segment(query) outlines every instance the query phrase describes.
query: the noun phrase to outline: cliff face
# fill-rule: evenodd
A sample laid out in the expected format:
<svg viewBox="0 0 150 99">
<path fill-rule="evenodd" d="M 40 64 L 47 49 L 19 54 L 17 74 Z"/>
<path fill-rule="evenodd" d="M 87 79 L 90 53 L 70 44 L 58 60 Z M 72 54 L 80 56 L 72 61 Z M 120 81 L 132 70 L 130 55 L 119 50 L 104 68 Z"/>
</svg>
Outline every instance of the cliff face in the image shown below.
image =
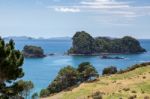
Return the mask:
<svg viewBox="0 0 150 99">
<path fill-rule="evenodd" d="M 43 49 L 40 47 L 30 45 L 26 45 L 23 50 L 23 53 L 24 57 L 31 58 L 40 58 L 45 57 Z"/>
<path fill-rule="evenodd" d="M 72 40 L 73 38 L 72 48 L 67 52 L 70 54 L 87 54 L 104 53 L 138 53 L 147 51 L 143 48 L 141 46 L 139 42 L 139 41 L 132 37 L 128 36 L 122 37 L 124 38 L 117 39 L 113 39 L 105 37 L 98 37 L 94 38 L 87 33 L 83 31 L 79 32 L 78 32 L 73 36 Z"/>
</svg>

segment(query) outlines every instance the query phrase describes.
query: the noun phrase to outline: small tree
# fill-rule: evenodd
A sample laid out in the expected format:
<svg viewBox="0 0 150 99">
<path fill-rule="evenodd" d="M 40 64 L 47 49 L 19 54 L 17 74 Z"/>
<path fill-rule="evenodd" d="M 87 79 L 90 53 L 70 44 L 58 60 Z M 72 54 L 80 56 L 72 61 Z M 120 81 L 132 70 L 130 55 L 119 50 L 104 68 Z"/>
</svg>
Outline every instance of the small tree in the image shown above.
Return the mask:
<svg viewBox="0 0 150 99">
<path fill-rule="evenodd" d="M 59 92 L 72 86 L 77 84 L 77 80 L 78 76 L 76 69 L 70 66 L 68 66 L 63 68 L 59 71 L 59 72 L 57 76 L 54 81 L 50 84 L 48 88 L 50 93 L 52 94 L 53 93 Z"/>
<path fill-rule="evenodd" d="M 40 97 L 47 97 L 50 93 L 48 89 L 42 89 L 40 92 Z"/>
<path fill-rule="evenodd" d="M 24 90 L 20 92 L 20 96 L 21 95 L 27 99 L 28 96 L 30 96 L 31 91 L 34 87 L 33 83 L 30 81 L 25 81 L 21 80 L 17 82 L 19 83 L 17 84 L 22 85 L 23 89 Z"/>
<path fill-rule="evenodd" d="M 35 93 L 32 95 L 32 99 L 38 99 L 39 95 L 38 97 L 38 93 Z"/>
<path fill-rule="evenodd" d="M 117 73 L 117 68 L 113 66 L 111 66 L 103 69 L 103 74 L 102 72 L 103 75 L 108 74 L 113 74 Z"/>
<path fill-rule="evenodd" d="M 93 78 L 98 77 L 98 73 L 95 68 L 95 67 L 90 64 L 89 62 L 84 62 L 82 63 L 78 66 L 77 71 L 78 71 L 80 76 L 79 77 L 79 81 L 83 82 L 84 81 L 91 80 L 92 77 L 95 77 Z"/>
</svg>

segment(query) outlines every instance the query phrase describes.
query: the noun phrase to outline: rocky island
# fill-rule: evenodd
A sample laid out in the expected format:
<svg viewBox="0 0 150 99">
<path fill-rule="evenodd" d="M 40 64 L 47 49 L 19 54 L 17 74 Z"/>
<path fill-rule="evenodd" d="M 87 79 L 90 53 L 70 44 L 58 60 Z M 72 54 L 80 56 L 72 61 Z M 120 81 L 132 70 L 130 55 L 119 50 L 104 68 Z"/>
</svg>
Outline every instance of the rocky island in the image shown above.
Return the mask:
<svg viewBox="0 0 150 99">
<path fill-rule="evenodd" d="M 122 38 L 117 38 L 101 37 L 95 37 L 95 38 L 91 36 L 91 35 L 84 31 L 80 31 L 82 32 L 75 32 L 77 33 L 73 36 L 72 40 L 73 38 L 72 48 L 69 49 L 68 52 L 69 55 L 98 55 L 106 53 L 109 54 L 131 54 L 146 52 L 146 50 L 145 49 L 141 47 L 140 42 L 136 39 L 132 37 L 128 36 L 126 36 Z"/>
<path fill-rule="evenodd" d="M 30 45 L 26 45 L 25 47 L 24 45 L 23 53 L 24 57 L 29 58 L 42 58 L 46 56 L 45 54 L 44 56 L 44 51 L 41 47 Z"/>
</svg>

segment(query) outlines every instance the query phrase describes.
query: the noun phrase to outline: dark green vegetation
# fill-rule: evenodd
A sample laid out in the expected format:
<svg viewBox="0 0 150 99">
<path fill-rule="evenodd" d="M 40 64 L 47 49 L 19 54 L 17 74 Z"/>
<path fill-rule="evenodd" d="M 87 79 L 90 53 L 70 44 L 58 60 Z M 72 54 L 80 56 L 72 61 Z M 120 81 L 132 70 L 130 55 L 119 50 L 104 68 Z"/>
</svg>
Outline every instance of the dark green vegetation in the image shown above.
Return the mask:
<svg viewBox="0 0 150 99">
<path fill-rule="evenodd" d="M 102 97 L 102 93 L 98 92 L 95 92 L 95 93 L 91 95 L 92 99 L 104 99 Z"/>
<path fill-rule="evenodd" d="M 15 44 L 12 39 L 7 43 L 2 39 L 0 37 L 0 99 L 20 99 L 27 96 L 30 92 L 30 91 L 33 87 L 33 85 L 31 81 L 23 81 L 21 80 L 17 82 L 15 81 L 19 78 L 22 78 L 24 75 L 22 68 L 23 63 L 24 59 L 24 58 L 21 52 L 17 50 L 15 50 Z"/>
<path fill-rule="evenodd" d="M 68 66 L 61 69 L 58 74 L 56 78 L 54 80 L 48 87 L 49 88 L 41 90 L 40 95 L 41 97 L 45 97 L 51 94 L 59 92 L 75 85 L 77 85 L 81 83 L 82 82 L 94 80 L 98 77 L 98 74 L 94 67 L 88 62 L 83 62 L 85 63 L 81 63 L 78 67 L 77 69 L 72 67 L 73 66 Z"/>
<path fill-rule="evenodd" d="M 23 50 L 23 53 L 25 57 L 32 58 L 38 58 L 45 57 L 43 49 L 40 47 L 30 45 L 26 45 Z"/>
<path fill-rule="evenodd" d="M 38 93 L 34 93 L 32 96 L 32 99 L 39 99 Z"/>
<path fill-rule="evenodd" d="M 144 62 L 146 63 L 136 64 L 134 65 L 127 68 L 128 69 L 118 71 L 118 74 L 120 74 L 128 72 L 136 69 L 136 68 L 149 66 L 150 64 L 150 62 Z"/>
<path fill-rule="evenodd" d="M 149 99 L 150 97 L 150 63 L 141 63 L 143 64 L 138 64 L 130 67 L 130 68 L 123 70 L 124 72 L 113 74 L 110 77 L 109 75 L 101 76 L 96 80 L 89 83 L 90 82 L 85 82 L 81 84 L 78 86 L 72 87 L 69 89 L 52 95 L 45 99 L 78 99 L 76 98 L 81 99 Z"/>
<path fill-rule="evenodd" d="M 83 54 L 87 55 L 103 53 L 134 53 L 145 52 L 146 50 L 141 47 L 139 41 L 134 38 L 130 37 L 131 36 L 126 36 L 120 39 L 113 39 L 105 37 L 98 37 L 94 38 L 89 34 L 84 31 L 80 31 L 82 32 L 76 32 L 76 34 L 74 35 L 72 39 L 73 39 L 73 47 L 67 52 L 70 54 Z"/>
<path fill-rule="evenodd" d="M 25 97 L 23 98 L 27 99 L 28 96 L 30 96 L 31 91 L 34 87 L 34 84 L 30 81 L 26 81 L 20 80 L 15 83 L 14 84 L 14 89 L 18 91 L 19 93 L 17 94 L 21 97 Z"/>
<path fill-rule="evenodd" d="M 117 73 L 117 68 L 115 66 L 111 66 L 103 69 L 103 73 L 101 74 L 106 75 L 113 74 Z"/>
</svg>

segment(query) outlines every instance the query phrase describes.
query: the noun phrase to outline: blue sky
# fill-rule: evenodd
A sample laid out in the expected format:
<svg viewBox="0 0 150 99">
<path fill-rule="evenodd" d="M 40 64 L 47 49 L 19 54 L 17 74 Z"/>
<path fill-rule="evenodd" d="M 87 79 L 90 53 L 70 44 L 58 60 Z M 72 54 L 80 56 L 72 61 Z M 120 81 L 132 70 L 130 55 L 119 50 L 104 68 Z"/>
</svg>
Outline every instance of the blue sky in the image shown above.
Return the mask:
<svg viewBox="0 0 150 99">
<path fill-rule="evenodd" d="M 126 35 L 130 35 L 139 38 L 150 38 L 150 0 L 0 0 L 0 36 L 20 36 L 43 37 L 47 38 L 52 37 L 57 37 L 72 36 L 76 31 L 80 31 L 84 30 L 88 32 L 94 36 L 104 36 L 121 37 Z"/>
</svg>

